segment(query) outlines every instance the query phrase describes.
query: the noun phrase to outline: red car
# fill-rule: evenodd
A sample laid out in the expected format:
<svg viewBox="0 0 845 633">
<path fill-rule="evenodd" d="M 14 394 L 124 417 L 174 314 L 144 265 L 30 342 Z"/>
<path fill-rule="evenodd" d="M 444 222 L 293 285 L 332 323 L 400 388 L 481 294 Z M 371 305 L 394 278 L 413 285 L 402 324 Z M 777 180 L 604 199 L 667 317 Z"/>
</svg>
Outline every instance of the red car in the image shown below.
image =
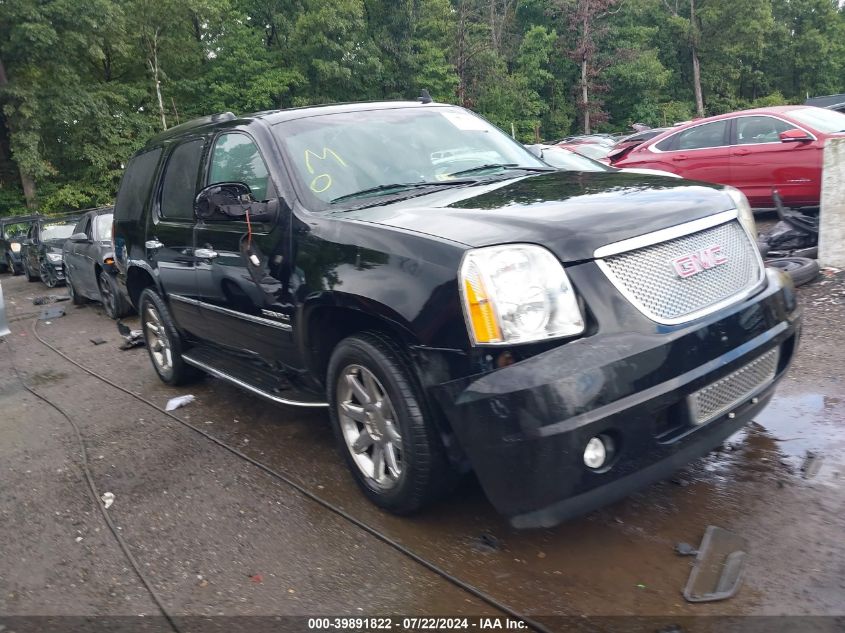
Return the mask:
<svg viewBox="0 0 845 633">
<path fill-rule="evenodd" d="M 667 131 L 634 149 L 612 165 L 622 168 L 648 168 L 669 171 L 686 178 L 735 186 L 745 194 L 753 208 L 770 208 L 774 206 L 772 190 L 777 188 L 786 206 L 818 206 L 820 198 L 823 148 L 828 137 L 845 135 L 845 114 L 822 108 L 803 106 L 782 106 L 741 111 L 698 120 Z"/>
</svg>

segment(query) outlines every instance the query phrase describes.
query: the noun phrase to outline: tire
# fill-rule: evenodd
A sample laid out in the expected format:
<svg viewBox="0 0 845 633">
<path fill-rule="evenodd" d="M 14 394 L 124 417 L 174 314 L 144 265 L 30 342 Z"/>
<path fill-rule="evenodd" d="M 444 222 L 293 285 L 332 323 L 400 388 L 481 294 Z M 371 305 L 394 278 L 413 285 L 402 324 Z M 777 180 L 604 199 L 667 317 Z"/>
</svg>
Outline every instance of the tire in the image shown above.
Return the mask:
<svg viewBox="0 0 845 633">
<path fill-rule="evenodd" d="M 86 299 L 77 292 L 69 273 L 69 270 L 68 270 L 65 277 L 68 294 L 70 298 L 73 305 L 82 305 L 86 303 Z"/>
<path fill-rule="evenodd" d="M 35 282 L 40 281 L 40 276 L 33 275 L 30 270 L 26 260 L 23 261 L 23 267 L 26 278 L 28 282 Z"/>
<path fill-rule="evenodd" d="M 55 274 L 53 267 L 48 263 L 42 263 L 40 269 L 40 277 L 42 281 L 48 288 L 53 289 L 59 285 L 59 282 Z"/>
<path fill-rule="evenodd" d="M 779 259 L 766 260 L 765 264 L 770 267 L 777 268 L 789 275 L 796 287 L 812 281 L 819 273 L 819 265 L 817 261 L 809 258 L 793 257 L 784 257 Z"/>
<path fill-rule="evenodd" d="M 139 315 L 147 350 L 154 368 L 162 381 L 167 384 L 173 386 L 185 384 L 201 376 L 201 372 L 183 361 L 182 356 L 185 346 L 165 302 L 155 290 L 147 287 L 141 294 L 139 301 Z"/>
<path fill-rule="evenodd" d="M 113 276 L 105 270 L 101 270 L 98 276 L 98 285 L 101 297 L 101 301 L 107 316 L 115 320 L 125 317 L 129 312 L 129 307 L 126 300 L 120 292 L 117 284 Z"/>
<path fill-rule="evenodd" d="M 332 353 L 327 372 L 327 391 L 331 420 L 339 447 L 356 482 L 366 496 L 377 506 L 399 515 L 413 513 L 443 496 L 455 478 L 455 473 L 448 461 L 428 404 L 418 383 L 409 357 L 394 340 L 380 333 L 368 332 L 349 337 L 340 342 Z M 350 372 L 364 392 L 380 394 L 384 397 L 376 405 L 368 394 L 366 398 L 350 386 Z M 371 382 L 361 370 L 370 372 Z M 378 460 L 377 451 L 383 456 Z"/>
<path fill-rule="evenodd" d="M 21 274 L 18 270 L 14 263 L 13 258 L 8 254 L 6 260 L 7 272 L 13 276 L 17 276 Z"/>
</svg>

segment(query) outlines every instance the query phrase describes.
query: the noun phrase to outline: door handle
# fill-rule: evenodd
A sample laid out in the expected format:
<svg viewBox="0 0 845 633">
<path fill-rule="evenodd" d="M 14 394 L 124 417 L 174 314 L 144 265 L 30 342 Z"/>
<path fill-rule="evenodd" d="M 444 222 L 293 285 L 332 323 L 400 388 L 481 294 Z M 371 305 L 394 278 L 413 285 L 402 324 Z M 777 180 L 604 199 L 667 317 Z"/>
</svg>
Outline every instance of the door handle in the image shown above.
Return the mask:
<svg viewBox="0 0 845 633">
<path fill-rule="evenodd" d="M 674 161 L 682 161 L 687 159 L 687 156 L 685 155 L 676 155 L 678 156 L 673 156 L 672 159 Z"/>
<path fill-rule="evenodd" d="M 211 249 L 203 248 L 196 248 L 194 252 L 195 257 L 199 259 L 212 259 L 217 258 L 219 254 L 215 251 Z"/>
<path fill-rule="evenodd" d="M 152 239 L 154 240 L 149 240 L 145 242 L 145 248 L 151 250 L 155 250 L 163 247 L 165 245 L 156 239 Z"/>
<path fill-rule="evenodd" d="M 748 150 L 737 150 L 733 152 L 733 155 L 738 156 L 745 156 L 750 154 L 751 152 Z"/>
</svg>

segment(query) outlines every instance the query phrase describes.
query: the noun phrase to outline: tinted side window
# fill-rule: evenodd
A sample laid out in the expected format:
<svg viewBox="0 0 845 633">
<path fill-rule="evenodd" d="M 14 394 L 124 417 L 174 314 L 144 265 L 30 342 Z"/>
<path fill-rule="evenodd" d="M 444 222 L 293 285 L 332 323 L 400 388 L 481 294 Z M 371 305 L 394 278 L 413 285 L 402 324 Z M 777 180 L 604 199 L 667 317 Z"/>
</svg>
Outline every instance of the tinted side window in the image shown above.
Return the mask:
<svg viewBox="0 0 845 633">
<path fill-rule="evenodd" d="M 248 136 L 238 133 L 228 133 L 220 136 L 216 141 L 212 157 L 208 185 L 223 182 L 241 182 L 247 184 L 251 189 L 254 197 L 258 200 L 268 199 L 269 182 L 269 174 L 265 163 L 256 145 Z"/>
<path fill-rule="evenodd" d="M 161 207 L 162 216 L 169 219 L 193 220 L 193 204 L 197 189 L 197 183 L 204 142 L 200 139 L 184 142 L 174 149 L 168 159 L 162 186 Z"/>
<path fill-rule="evenodd" d="M 89 216 L 86 215 L 81 218 L 74 227 L 73 232 L 75 234 L 80 232 L 85 233 L 87 232 L 87 227 L 89 220 Z"/>
<path fill-rule="evenodd" d="M 725 136 L 728 124 L 728 120 L 721 120 L 695 127 L 679 133 L 676 149 L 681 150 L 699 149 L 726 145 Z"/>
<path fill-rule="evenodd" d="M 134 157 L 129 163 L 122 179 L 115 206 L 115 217 L 119 220 L 136 220 L 141 217 L 150 189 L 155 170 L 162 152 L 161 147 Z"/>
<path fill-rule="evenodd" d="M 740 117 L 736 119 L 737 139 L 737 144 L 754 144 L 761 143 L 780 142 L 779 134 L 787 130 L 795 128 L 794 126 L 778 119 L 767 116 L 752 116 L 748 117 Z"/>
</svg>

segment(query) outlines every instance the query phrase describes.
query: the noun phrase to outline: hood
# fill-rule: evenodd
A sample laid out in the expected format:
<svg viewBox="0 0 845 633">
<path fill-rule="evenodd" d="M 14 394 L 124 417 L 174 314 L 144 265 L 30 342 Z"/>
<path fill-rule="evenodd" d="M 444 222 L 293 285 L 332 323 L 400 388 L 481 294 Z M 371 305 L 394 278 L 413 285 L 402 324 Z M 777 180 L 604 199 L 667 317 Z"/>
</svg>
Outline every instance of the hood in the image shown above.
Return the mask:
<svg viewBox="0 0 845 633">
<path fill-rule="evenodd" d="M 442 191 L 400 202 L 341 213 L 341 217 L 403 229 L 446 239 L 473 247 L 520 242 L 540 244 L 550 249 L 561 261 L 570 262 L 591 259 L 595 250 L 602 246 L 707 216 L 733 208 L 733 202 L 720 185 L 629 173 L 576 172 L 559 171 L 480 186 Z"/>
</svg>

